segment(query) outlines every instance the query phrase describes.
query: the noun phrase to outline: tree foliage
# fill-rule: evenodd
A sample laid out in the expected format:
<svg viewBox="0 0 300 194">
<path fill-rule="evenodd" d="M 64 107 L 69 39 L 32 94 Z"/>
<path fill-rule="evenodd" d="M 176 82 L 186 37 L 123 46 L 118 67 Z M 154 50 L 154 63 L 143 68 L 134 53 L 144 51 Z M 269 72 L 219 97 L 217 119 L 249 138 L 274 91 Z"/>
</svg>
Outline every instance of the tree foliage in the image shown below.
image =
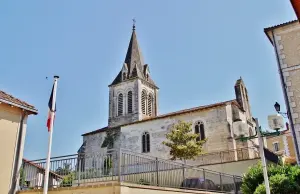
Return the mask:
<svg viewBox="0 0 300 194">
<path fill-rule="evenodd" d="M 26 186 L 26 176 L 23 168 L 20 168 L 20 175 L 19 184 L 22 186 Z"/>
<path fill-rule="evenodd" d="M 178 159 L 183 160 L 188 160 L 195 159 L 195 158 L 203 153 L 203 145 L 206 141 L 207 140 L 202 140 L 198 141 L 196 140 L 199 136 L 199 134 L 196 134 L 192 133 L 192 123 L 189 123 L 180 121 L 180 122 L 174 125 L 171 131 L 171 132 L 166 135 L 168 141 L 165 141 L 162 143 L 170 148 L 170 155 L 173 157 L 170 159 L 174 160 Z"/>
<path fill-rule="evenodd" d="M 63 179 L 61 185 L 64 187 L 72 186 L 72 183 L 75 178 L 75 174 L 73 171 L 72 173 L 71 164 L 67 163 L 65 163 L 64 162 L 63 167 L 60 167 L 55 170 L 55 174 L 56 173 L 59 175 L 63 176 Z"/>
<path fill-rule="evenodd" d="M 55 172 L 59 175 L 63 175 L 61 176 L 66 175 L 67 175 L 71 173 L 71 164 L 67 163 L 65 163 L 64 162 L 63 167 L 60 167 L 55 170 Z"/>
<path fill-rule="evenodd" d="M 72 186 L 72 184 L 75 178 L 75 172 L 70 172 L 69 174 L 63 177 L 63 180 L 61 184 L 63 187 L 67 187 Z"/>
<path fill-rule="evenodd" d="M 268 165 L 268 173 L 270 185 L 271 193 L 274 194 L 281 194 L 283 193 L 296 194 L 300 193 L 300 166 L 293 166 L 287 165 L 283 166 L 277 165 Z M 262 165 L 258 163 L 258 165 L 251 167 L 248 172 L 244 175 L 241 189 L 244 194 L 262 194 L 266 193 L 265 188 L 263 174 Z"/>
</svg>

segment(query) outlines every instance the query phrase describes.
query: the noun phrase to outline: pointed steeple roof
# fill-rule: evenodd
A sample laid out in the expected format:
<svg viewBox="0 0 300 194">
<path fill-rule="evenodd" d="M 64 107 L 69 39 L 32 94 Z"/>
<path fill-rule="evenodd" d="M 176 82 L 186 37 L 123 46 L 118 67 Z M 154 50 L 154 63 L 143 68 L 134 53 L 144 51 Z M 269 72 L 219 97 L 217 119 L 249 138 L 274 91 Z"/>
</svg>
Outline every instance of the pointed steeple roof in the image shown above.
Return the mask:
<svg viewBox="0 0 300 194">
<path fill-rule="evenodd" d="M 154 82 L 153 81 L 149 76 L 147 79 L 145 73 L 144 75 L 145 69 L 149 66 L 144 63 L 144 62 L 141 50 L 138 43 L 135 27 L 135 24 L 133 24 L 133 27 L 131 36 L 124 63 L 126 63 L 128 70 L 126 77 L 130 79 L 131 78 L 139 78 L 144 80 L 148 82 L 156 87 Z M 122 69 L 114 80 L 111 85 L 118 84 L 118 83 L 122 82 Z"/>
<path fill-rule="evenodd" d="M 136 66 L 138 71 L 143 72 L 143 67 L 144 63 L 141 51 L 138 43 L 136 34 L 135 30 L 135 26 L 133 26 L 133 29 L 131 37 L 127 51 L 127 53 L 124 62 L 125 63 L 127 64 L 129 71 L 130 74 L 135 66 Z"/>
</svg>

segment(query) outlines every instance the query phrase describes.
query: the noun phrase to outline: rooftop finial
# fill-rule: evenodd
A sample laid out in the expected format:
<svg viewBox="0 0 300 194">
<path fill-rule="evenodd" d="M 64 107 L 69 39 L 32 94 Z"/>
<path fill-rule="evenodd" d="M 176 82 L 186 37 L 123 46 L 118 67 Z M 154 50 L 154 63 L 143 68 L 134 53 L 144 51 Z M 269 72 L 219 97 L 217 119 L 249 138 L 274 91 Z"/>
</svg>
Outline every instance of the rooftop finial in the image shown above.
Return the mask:
<svg viewBox="0 0 300 194">
<path fill-rule="evenodd" d="M 136 21 L 133 17 L 132 22 L 133 20 L 133 32 L 135 29 L 135 25 Z"/>
</svg>

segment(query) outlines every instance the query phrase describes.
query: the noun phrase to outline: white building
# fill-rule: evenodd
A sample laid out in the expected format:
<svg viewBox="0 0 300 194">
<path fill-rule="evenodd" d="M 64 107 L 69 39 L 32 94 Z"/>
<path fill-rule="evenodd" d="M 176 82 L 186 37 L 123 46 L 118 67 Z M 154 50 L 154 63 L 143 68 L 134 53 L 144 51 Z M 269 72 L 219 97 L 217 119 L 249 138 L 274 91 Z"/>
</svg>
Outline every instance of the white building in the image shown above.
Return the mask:
<svg viewBox="0 0 300 194">
<path fill-rule="evenodd" d="M 264 29 L 266 35 L 274 48 L 280 80 L 281 80 L 283 92 L 284 97 L 287 111 L 289 118 L 293 140 L 295 147 L 296 157 L 298 154 L 298 165 L 300 162 L 300 98 L 300 51 L 299 53 L 300 45 L 300 25 L 298 20 L 292 21 L 270 27 Z"/>
<path fill-rule="evenodd" d="M 255 123 L 252 117 L 248 94 L 245 84 L 241 78 L 236 81 L 235 88 L 236 99 L 229 100 L 224 102 L 190 108 L 162 115 L 158 115 L 158 88 L 152 79 L 149 69 L 149 65 L 145 64 L 138 43 L 136 35 L 135 26 L 133 26 L 132 34 L 124 63 L 121 70 L 114 80 L 109 86 L 109 111 L 108 126 L 102 128 L 88 133 L 83 134 L 83 145 L 79 151 L 85 153 L 106 152 L 107 148 L 123 148 L 138 153 L 142 153 L 157 157 L 168 159 L 170 158 L 169 149 L 161 143 L 165 140 L 165 135 L 169 132 L 174 124 L 180 120 L 193 123 L 193 131 L 200 134 L 200 139 L 208 138 L 204 146 L 205 153 L 210 153 L 233 150 L 233 160 L 239 160 L 239 156 L 235 149 L 252 147 L 256 142 L 249 141 L 245 143 L 234 140 L 241 132 L 233 129 L 234 122 L 239 121 L 244 121 L 248 126 L 246 130 L 244 129 L 243 133 L 247 135 L 254 134 Z M 107 142 L 103 144 L 107 135 L 106 131 L 116 134 L 116 139 L 113 145 L 107 145 Z M 252 153 L 247 150 L 245 155 L 251 156 Z M 198 165 L 199 161 L 189 162 Z M 95 165 L 93 161 L 90 161 L 90 165 Z"/>
<path fill-rule="evenodd" d="M 20 185 L 22 190 L 27 189 L 33 188 L 35 189 L 39 189 L 43 187 L 44 183 L 45 168 L 38 164 L 36 164 L 23 158 L 23 163 L 22 167 L 23 173 L 20 178 L 25 180 L 21 180 L 22 184 Z M 49 174 L 49 179 L 48 186 L 54 188 L 59 187 L 59 186 L 63 179 L 63 177 L 59 175 L 54 172 L 50 171 Z"/>
</svg>

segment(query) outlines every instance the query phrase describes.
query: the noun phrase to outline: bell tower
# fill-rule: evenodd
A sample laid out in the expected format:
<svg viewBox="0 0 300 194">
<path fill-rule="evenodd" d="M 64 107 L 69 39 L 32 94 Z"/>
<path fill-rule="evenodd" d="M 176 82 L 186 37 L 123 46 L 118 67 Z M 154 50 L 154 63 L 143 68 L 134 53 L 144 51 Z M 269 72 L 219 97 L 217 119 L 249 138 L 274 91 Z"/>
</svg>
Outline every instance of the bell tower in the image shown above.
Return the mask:
<svg viewBox="0 0 300 194">
<path fill-rule="evenodd" d="M 157 104 L 158 94 L 158 89 L 159 89 L 151 78 L 150 72 L 149 65 L 144 63 L 141 51 L 137 39 L 135 21 L 134 21 L 132 29 L 132 33 L 124 62 L 120 71 L 114 80 L 109 86 L 109 112 L 108 127 L 113 127 L 134 122 L 148 118 L 157 116 L 158 102 Z"/>
<path fill-rule="evenodd" d="M 237 80 L 235 85 L 235 89 L 236 99 L 239 104 L 245 112 L 246 114 L 247 120 L 252 120 L 252 116 L 251 111 L 249 100 L 248 93 L 247 89 L 242 78 L 240 77 L 241 78 Z"/>
</svg>

